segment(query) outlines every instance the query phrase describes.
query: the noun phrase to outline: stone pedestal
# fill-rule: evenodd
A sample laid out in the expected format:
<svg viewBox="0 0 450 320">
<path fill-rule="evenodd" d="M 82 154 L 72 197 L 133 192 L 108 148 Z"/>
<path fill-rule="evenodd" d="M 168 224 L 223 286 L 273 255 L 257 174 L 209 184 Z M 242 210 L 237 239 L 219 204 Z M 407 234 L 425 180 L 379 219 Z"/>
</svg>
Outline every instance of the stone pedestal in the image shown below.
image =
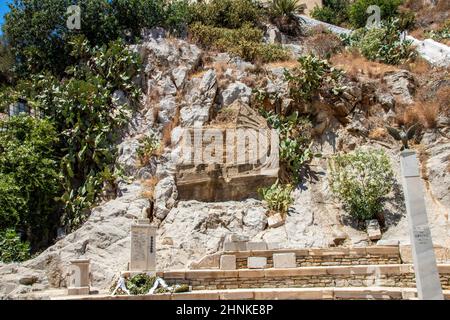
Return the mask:
<svg viewBox="0 0 450 320">
<path fill-rule="evenodd" d="M 401 166 L 404 192 L 409 225 L 409 229 L 411 240 L 411 244 L 416 281 L 418 295 L 419 299 L 428 300 L 443 300 L 443 294 L 436 262 L 430 230 L 428 223 L 427 214 L 425 205 L 423 184 L 420 177 L 419 168 L 417 157 L 414 151 L 408 149 L 401 152 Z"/>
<path fill-rule="evenodd" d="M 88 295 L 90 292 L 90 260 L 72 260 L 69 268 L 68 289 L 68 295 Z"/>
<path fill-rule="evenodd" d="M 129 271 L 135 272 L 148 273 L 146 274 L 156 273 L 156 232 L 157 228 L 150 224 L 150 219 L 140 219 L 136 224 L 131 225 L 131 254 Z"/>
</svg>

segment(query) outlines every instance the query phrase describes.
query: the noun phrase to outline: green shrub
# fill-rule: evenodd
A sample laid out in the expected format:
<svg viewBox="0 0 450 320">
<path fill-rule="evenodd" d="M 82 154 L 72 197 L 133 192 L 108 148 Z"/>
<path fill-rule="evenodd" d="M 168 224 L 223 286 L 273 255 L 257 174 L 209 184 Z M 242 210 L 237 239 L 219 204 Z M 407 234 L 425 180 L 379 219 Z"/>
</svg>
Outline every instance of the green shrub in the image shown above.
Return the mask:
<svg viewBox="0 0 450 320">
<path fill-rule="evenodd" d="M 21 215 L 27 210 L 26 205 L 26 201 L 21 194 L 20 190 L 20 186 L 17 185 L 14 179 L 11 175 L 6 175 L 0 172 L 0 230 L 3 230 L 7 228 L 14 228 L 20 223 L 21 219 Z"/>
<path fill-rule="evenodd" d="M 176 293 L 180 293 L 189 292 L 189 285 L 185 284 L 178 284 L 174 286 L 174 288 L 173 292 Z"/>
<path fill-rule="evenodd" d="M 144 295 L 148 294 L 148 293 L 153 286 L 156 280 L 156 277 L 151 277 L 145 274 L 140 274 L 134 276 L 126 281 L 126 286 L 132 295 Z"/>
<path fill-rule="evenodd" d="M 3 37 L 1 37 L 0 40 L 0 86 L 11 83 L 13 79 L 13 73 L 12 69 L 14 65 L 14 57 L 8 44 L 4 41 Z"/>
<path fill-rule="evenodd" d="M 155 155 L 159 150 L 161 146 L 161 144 L 159 140 L 153 135 L 149 136 L 146 136 L 139 141 L 143 145 L 137 150 L 137 154 L 139 158 L 141 165 L 146 166 L 149 162 L 151 157 Z"/>
<path fill-rule="evenodd" d="M 255 27 L 260 21 L 262 12 L 256 1 L 250 0 L 210 0 L 212 1 L 194 3 L 191 7 L 191 18 L 193 23 L 200 23 L 204 25 L 216 27 L 233 29 L 240 28 L 245 24 L 250 24 Z"/>
<path fill-rule="evenodd" d="M 165 27 L 178 34 L 191 20 L 191 10 L 187 0 L 176 0 L 168 2 L 164 0 L 80 0 L 76 1 L 70 0 L 12 0 L 10 6 L 10 10 L 5 16 L 5 21 L 3 28 L 5 38 L 15 57 L 15 64 L 18 75 L 23 77 L 47 71 L 60 78 L 64 77 L 66 68 L 77 61 L 70 54 L 72 47 L 70 42 L 73 37 L 82 35 L 92 44 L 100 46 L 105 45 L 120 38 L 132 41 L 139 37 L 142 28 L 151 28 L 157 26 Z M 69 30 L 67 26 L 67 8 L 73 4 L 77 4 L 81 10 L 81 30 Z M 237 23 L 242 12 L 233 4 L 234 22 Z M 244 14 L 242 19 L 247 19 Z"/>
<path fill-rule="evenodd" d="M 449 40 L 450 38 L 450 19 L 446 21 L 442 27 L 437 30 L 432 30 L 427 32 L 427 36 L 436 41 L 438 41 Z"/>
<path fill-rule="evenodd" d="M 340 26 L 345 25 L 348 21 L 348 9 L 350 2 L 349 0 L 323 0 L 323 7 L 317 6 L 311 11 L 311 16 L 315 19 L 332 24 Z"/>
<path fill-rule="evenodd" d="M 262 188 L 258 190 L 259 193 L 264 200 L 267 204 L 270 210 L 280 213 L 284 216 L 286 215 L 290 206 L 292 205 L 293 201 L 291 194 L 293 190 L 293 186 L 289 184 L 285 185 L 280 184 L 278 180 L 276 183 L 271 186 L 267 188 Z"/>
<path fill-rule="evenodd" d="M 407 40 L 402 41 L 401 37 L 401 33 L 398 27 L 398 19 L 385 22 L 383 22 L 381 28 L 375 28 L 365 29 L 363 34 L 357 44 L 363 56 L 370 60 L 394 65 L 402 63 L 415 57 L 416 53 L 411 41 Z"/>
<path fill-rule="evenodd" d="M 167 5 L 165 11 L 165 18 L 164 25 L 168 30 L 176 35 L 179 35 L 187 31 L 188 24 L 192 22 L 192 11 L 188 0 L 171 0 Z"/>
<path fill-rule="evenodd" d="M 263 116 L 266 118 L 269 125 L 278 132 L 280 141 L 279 152 L 281 166 L 284 171 L 282 174 L 284 175 L 283 179 L 296 184 L 300 181 L 300 171 L 305 164 L 309 162 L 315 157 L 319 157 L 319 154 L 315 154 L 312 150 L 312 138 L 311 133 L 312 125 L 309 119 L 301 117 L 300 118 L 297 111 L 287 116 L 278 115 L 272 112 L 266 112 L 262 111 Z"/>
<path fill-rule="evenodd" d="M 381 20 L 387 20 L 391 18 L 395 18 L 398 14 L 398 8 L 403 2 L 403 0 L 356 0 L 350 5 L 348 13 L 350 22 L 354 28 L 360 28 L 365 27 L 368 19 L 369 15 L 366 11 L 369 6 L 374 5 L 379 6 L 381 10 Z"/>
<path fill-rule="evenodd" d="M 298 0 L 273 0 L 270 4 L 269 10 L 269 14 L 272 22 L 283 32 L 290 35 L 294 36 L 299 35 L 302 33 L 301 27 L 303 20 L 295 16 L 303 11 L 307 7 Z"/>
<path fill-rule="evenodd" d="M 109 0 L 81 0 L 77 1 L 82 13 L 81 18 L 82 30 L 72 31 L 67 28 L 67 8 L 74 2 L 70 0 L 13 0 L 10 5 L 10 11 L 6 14 L 3 29 L 7 41 L 16 57 L 16 66 L 20 75 L 26 76 L 32 73 L 38 73 L 46 70 L 58 75 L 62 75 L 66 67 L 74 62 L 69 53 L 68 40 L 74 35 L 82 33 L 90 42 L 100 45 L 116 39 L 120 34 L 120 29 L 112 7 Z"/>
<path fill-rule="evenodd" d="M 272 0 L 271 4 L 270 5 L 270 9 L 269 9 L 272 16 L 277 17 L 293 17 L 297 14 L 303 13 L 305 6 L 304 4 L 300 3 L 300 0 Z"/>
<path fill-rule="evenodd" d="M 142 28 L 149 28 L 162 25 L 164 21 L 164 1 L 160 0 L 111 0 L 111 6 L 118 23 L 118 27 L 120 31 L 130 32 L 132 37 L 139 37 Z"/>
<path fill-rule="evenodd" d="M 291 70 L 285 70 L 285 79 L 289 82 L 290 96 L 293 100 L 299 103 L 311 102 L 314 96 L 320 91 L 328 91 L 333 94 L 336 95 L 342 92 L 343 88 L 339 85 L 339 81 L 343 75 L 343 71 L 332 67 L 326 60 L 322 60 L 312 55 L 307 55 L 298 58 L 299 66 L 290 71 Z"/>
<path fill-rule="evenodd" d="M 83 222 L 101 191 L 108 172 L 116 172 L 114 167 L 117 151 L 115 146 L 120 130 L 127 122 L 131 114 L 132 108 L 139 97 L 140 91 L 133 82 L 133 77 L 139 73 L 139 57 L 131 52 L 122 41 L 111 42 L 108 46 L 91 47 L 86 39 L 80 37 L 71 42 L 72 49 L 71 54 L 78 63 L 68 68 L 67 72 L 71 77 L 62 82 L 48 74 L 32 76 L 31 80 L 22 81 L 14 88 L 7 90 L 0 102 L 0 106 L 7 106 L 19 97 L 25 98 L 29 105 L 42 112 L 54 121 L 56 129 L 60 134 L 60 145 L 58 157 L 63 193 L 61 197 L 65 210 L 64 223 L 70 228 L 75 228 Z M 123 105 L 117 105 L 113 98 L 113 93 L 117 90 L 122 90 L 130 102 Z M 53 180 L 49 179 L 47 184 L 50 186 Z"/>
<path fill-rule="evenodd" d="M 329 181 L 332 191 L 336 197 L 340 199 L 345 206 L 351 216 L 362 221 L 372 219 L 383 210 L 383 198 L 388 195 L 394 185 L 393 172 L 388 158 L 383 150 L 364 151 L 358 150 L 352 153 L 341 155 L 337 155 L 331 158 L 329 162 Z"/>
<path fill-rule="evenodd" d="M 49 239 L 58 223 L 58 206 L 55 200 L 60 191 L 58 165 L 56 154 L 58 143 L 58 136 L 52 123 L 46 120 L 41 120 L 25 115 L 12 117 L 0 125 L 8 129 L 0 132 L 0 205 L 3 209 L 2 215 L 6 215 L 5 219 L 0 222 L 1 229 L 8 228 L 19 228 L 24 230 L 29 241 L 34 245 Z"/>
<path fill-rule="evenodd" d="M 413 11 L 409 10 L 400 10 L 400 11 L 397 17 L 399 21 L 399 30 L 403 31 L 406 30 L 410 30 L 414 29 L 416 25 L 416 21 L 415 14 Z"/>
<path fill-rule="evenodd" d="M 238 56 L 245 60 L 253 62 L 256 61 L 269 62 L 288 59 L 289 53 L 280 46 L 262 43 L 263 35 L 262 31 L 247 24 L 237 29 L 229 29 L 213 27 L 195 23 L 190 28 L 191 36 L 194 41 L 203 46 L 221 51 L 225 51 L 235 56 Z"/>
<path fill-rule="evenodd" d="M 22 242 L 20 238 L 13 229 L 8 229 L 2 233 L 0 230 L 0 261 L 4 263 L 19 262 L 25 261 L 30 258 L 30 245 L 26 242 Z"/>
</svg>

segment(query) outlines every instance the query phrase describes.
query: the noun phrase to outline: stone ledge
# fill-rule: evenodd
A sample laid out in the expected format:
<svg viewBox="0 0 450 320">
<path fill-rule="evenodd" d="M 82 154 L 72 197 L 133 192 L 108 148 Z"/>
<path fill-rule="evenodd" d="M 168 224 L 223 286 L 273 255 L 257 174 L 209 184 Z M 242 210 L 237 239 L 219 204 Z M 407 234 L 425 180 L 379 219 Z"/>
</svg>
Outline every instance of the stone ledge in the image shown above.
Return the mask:
<svg viewBox="0 0 450 320">
<path fill-rule="evenodd" d="M 266 300 L 283 299 L 281 300 L 294 299 L 298 300 L 305 299 L 309 300 L 328 299 L 395 299 L 416 299 L 417 293 L 416 288 L 377 287 L 350 287 L 346 288 L 332 287 L 317 287 L 313 288 L 269 288 L 247 289 L 207 290 L 184 293 L 172 294 L 166 294 L 135 296 L 112 296 L 108 295 L 72 296 L 62 296 L 53 298 L 52 300 Z M 450 300 L 450 290 L 444 290 L 444 296 L 446 300 Z"/>
<path fill-rule="evenodd" d="M 169 271 L 162 273 L 158 271 L 158 276 L 172 280 L 183 279 L 181 280 L 200 279 L 244 278 L 274 278 L 290 276 L 327 275 L 369 275 L 377 273 L 383 275 L 414 274 L 413 265 L 387 264 L 383 265 L 359 265 L 337 266 L 315 266 L 309 267 L 285 268 L 254 269 L 224 270 L 218 270 L 214 269 L 208 270 Z M 438 269 L 440 274 L 450 274 L 450 264 L 439 264 Z"/>
</svg>

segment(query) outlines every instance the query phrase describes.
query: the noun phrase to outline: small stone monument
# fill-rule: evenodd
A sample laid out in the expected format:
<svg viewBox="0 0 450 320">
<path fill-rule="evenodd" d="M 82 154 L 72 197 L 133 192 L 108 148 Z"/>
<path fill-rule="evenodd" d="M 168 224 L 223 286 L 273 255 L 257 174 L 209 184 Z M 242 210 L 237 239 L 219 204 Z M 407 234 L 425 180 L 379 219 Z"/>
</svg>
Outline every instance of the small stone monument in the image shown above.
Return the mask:
<svg viewBox="0 0 450 320">
<path fill-rule="evenodd" d="M 424 300 L 443 300 L 443 294 L 436 262 L 431 235 L 428 223 L 427 215 L 424 198 L 423 184 L 420 177 L 417 157 L 415 151 L 406 148 L 401 154 L 401 166 L 404 192 L 409 225 L 409 230 L 411 238 L 411 244 L 418 295 L 418 298 Z"/>
<path fill-rule="evenodd" d="M 150 224 L 150 222 L 143 210 L 143 215 L 136 223 L 131 226 L 131 255 L 129 271 L 150 274 L 156 274 L 156 227 Z"/>
<path fill-rule="evenodd" d="M 69 268 L 68 295 L 89 295 L 90 291 L 90 260 L 82 259 L 84 260 L 75 260 L 71 261 L 71 264 Z"/>
</svg>

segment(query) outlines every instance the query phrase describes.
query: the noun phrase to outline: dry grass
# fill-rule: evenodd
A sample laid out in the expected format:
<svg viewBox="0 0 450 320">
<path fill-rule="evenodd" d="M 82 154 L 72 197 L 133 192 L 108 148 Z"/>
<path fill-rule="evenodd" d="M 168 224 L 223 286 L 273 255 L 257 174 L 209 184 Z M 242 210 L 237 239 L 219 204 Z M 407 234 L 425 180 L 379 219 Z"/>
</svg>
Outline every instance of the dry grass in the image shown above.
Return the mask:
<svg viewBox="0 0 450 320">
<path fill-rule="evenodd" d="M 414 30 L 412 30 L 411 35 L 417 38 L 422 40 L 428 37 L 425 31 L 430 30 L 437 30 L 441 28 L 444 24 L 446 20 L 450 18 L 450 0 L 436 0 L 435 5 L 431 4 L 429 0 L 407 0 L 401 7 L 407 10 L 413 11 L 415 14 L 415 23 L 416 25 Z M 447 45 L 449 41 L 444 41 Z"/>
<path fill-rule="evenodd" d="M 432 102 L 420 102 L 415 104 L 413 108 L 415 109 L 418 114 L 419 120 L 425 128 L 435 128 L 437 125 L 437 119 L 439 115 L 440 111 L 440 109 L 438 105 Z"/>
<path fill-rule="evenodd" d="M 404 125 L 408 126 L 414 123 L 419 122 L 425 129 L 432 129 L 437 127 L 438 123 L 438 119 L 440 115 L 450 116 L 450 88 L 447 84 L 442 86 L 435 91 L 430 85 L 422 86 L 417 94 L 421 99 L 410 106 L 397 106 L 397 117 L 396 122 L 400 125 Z M 428 73 L 429 77 L 432 75 Z"/>
<path fill-rule="evenodd" d="M 311 36 L 308 37 L 304 43 L 307 48 L 308 52 L 316 55 L 323 59 L 331 57 L 334 54 L 342 49 L 343 45 L 341 39 L 335 34 L 331 32 L 322 26 L 318 26 L 313 29 Z"/>
<path fill-rule="evenodd" d="M 160 180 L 155 177 L 152 177 L 152 178 L 142 181 L 142 185 L 144 186 L 144 191 L 142 192 L 142 196 L 148 199 L 153 200 L 154 198 L 155 188 L 157 184 L 159 181 Z"/>
<path fill-rule="evenodd" d="M 450 88 L 448 85 L 437 90 L 435 97 L 436 104 L 439 106 L 441 112 L 446 115 L 450 117 Z"/>
<path fill-rule="evenodd" d="M 421 177 L 426 181 L 430 180 L 429 179 L 427 167 L 427 163 L 429 159 L 430 155 L 424 145 L 419 144 L 415 146 L 415 148 L 418 152 L 419 161 L 421 165 Z"/>
<path fill-rule="evenodd" d="M 147 102 L 146 100 L 147 105 L 155 104 L 160 102 L 161 96 L 160 92 L 157 90 L 149 88 L 147 95 Z"/>
<path fill-rule="evenodd" d="M 424 59 L 418 56 L 415 60 L 403 66 L 405 69 L 417 75 L 425 75 L 431 72 L 432 70 L 432 66 Z"/>
<path fill-rule="evenodd" d="M 172 144 L 171 138 L 172 130 L 179 125 L 180 121 L 180 108 L 177 108 L 175 115 L 172 119 L 171 122 L 165 125 L 162 131 L 162 147 L 168 147 Z"/>
<path fill-rule="evenodd" d="M 387 131 L 385 128 L 379 127 L 380 128 L 376 128 L 370 131 L 369 136 L 369 138 L 376 140 L 382 140 L 387 137 Z"/>
<path fill-rule="evenodd" d="M 281 68 L 292 69 L 298 66 L 299 65 L 298 61 L 294 59 L 290 59 L 290 60 L 268 63 L 264 65 L 266 69 Z"/>
<path fill-rule="evenodd" d="M 201 70 L 195 71 L 195 72 L 189 75 L 189 79 L 201 78 L 202 76 L 208 71 L 203 69 Z"/>
<path fill-rule="evenodd" d="M 387 72 L 392 71 L 397 71 L 398 69 L 396 67 L 368 60 L 364 57 L 356 50 L 348 50 L 333 56 L 330 60 L 332 64 L 344 70 L 351 77 L 356 77 L 360 74 L 369 76 L 371 78 L 379 78 Z"/>
<path fill-rule="evenodd" d="M 413 106 L 403 107 L 397 114 L 397 124 L 403 126 L 410 126 L 418 122 L 425 128 L 429 129 L 436 128 L 437 124 L 437 119 L 440 113 L 440 107 L 433 101 L 421 101 L 411 105 Z"/>
<path fill-rule="evenodd" d="M 251 88 L 255 88 L 257 84 L 257 82 L 255 78 L 250 76 L 244 76 L 240 81 L 246 85 Z"/>
<path fill-rule="evenodd" d="M 153 115 L 153 119 L 155 122 L 158 121 L 159 116 L 160 108 L 159 106 L 154 106 L 153 111 L 152 109 Z"/>
</svg>

